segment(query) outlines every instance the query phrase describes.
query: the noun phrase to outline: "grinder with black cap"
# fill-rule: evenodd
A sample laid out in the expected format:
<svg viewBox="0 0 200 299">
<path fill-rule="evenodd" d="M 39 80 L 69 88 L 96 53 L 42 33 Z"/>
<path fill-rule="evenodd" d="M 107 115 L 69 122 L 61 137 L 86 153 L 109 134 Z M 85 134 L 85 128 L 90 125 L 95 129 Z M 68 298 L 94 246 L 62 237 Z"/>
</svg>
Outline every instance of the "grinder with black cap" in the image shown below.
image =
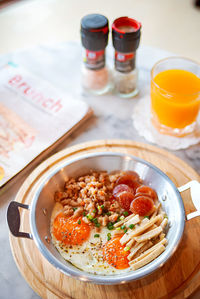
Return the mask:
<svg viewBox="0 0 200 299">
<path fill-rule="evenodd" d="M 81 40 L 83 48 L 83 54 L 82 77 L 82 82 L 84 89 L 95 94 L 102 94 L 108 91 L 110 87 L 109 78 L 109 73 L 105 61 L 105 49 L 107 45 L 108 41 L 108 35 L 109 31 L 108 24 L 108 20 L 105 16 L 98 14 L 89 14 L 81 19 Z"/>
</svg>

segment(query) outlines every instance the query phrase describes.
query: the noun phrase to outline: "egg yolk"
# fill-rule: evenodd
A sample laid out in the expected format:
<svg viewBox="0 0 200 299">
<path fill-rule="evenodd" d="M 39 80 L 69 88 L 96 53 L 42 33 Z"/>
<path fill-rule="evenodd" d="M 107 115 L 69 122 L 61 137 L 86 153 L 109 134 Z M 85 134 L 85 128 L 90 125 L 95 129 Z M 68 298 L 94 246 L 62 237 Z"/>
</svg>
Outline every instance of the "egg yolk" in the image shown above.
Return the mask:
<svg viewBox="0 0 200 299">
<path fill-rule="evenodd" d="M 128 251 L 126 251 L 124 250 L 125 246 L 123 245 L 121 245 L 120 241 L 121 237 L 116 237 L 114 238 L 113 238 L 104 245 L 103 249 L 103 253 L 104 261 L 105 259 L 108 263 L 109 264 L 117 269 L 124 269 L 129 267 L 129 261 L 127 258 L 127 257 L 130 253 L 129 249 Z"/>
<path fill-rule="evenodd" d="M 59 241 L 60 241 L 66 245 L 81 245 L 88 239 L 90 234 L 90 229 L 91 231 L 89 224 L 86 224 L 82 219 L 82 217 L 73 218 L 65 215 L 65 214 L 61 212 L 61 213 L 58 214 L 54 220 L 53 224 L 53 228 L 52 232 L 55 238 Z"/>
</svg>

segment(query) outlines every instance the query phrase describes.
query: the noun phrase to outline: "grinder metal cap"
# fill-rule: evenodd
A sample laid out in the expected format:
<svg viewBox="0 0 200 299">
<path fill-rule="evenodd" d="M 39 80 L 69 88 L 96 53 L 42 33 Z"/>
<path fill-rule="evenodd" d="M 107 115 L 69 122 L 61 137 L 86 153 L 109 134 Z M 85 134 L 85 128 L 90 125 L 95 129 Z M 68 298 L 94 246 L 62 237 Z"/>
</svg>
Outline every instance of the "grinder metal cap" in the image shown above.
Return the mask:
<svg viewBox="0 0 200 299">
<path fill-rule="evenodd" d="M 116 51 L 120 52 L 125 53 L 135 52 L 137 49 L 139 45 L 141 32 L 141 23 L 131 18 L 126 17 L 122 17 L 115 20 L 112 25 L 112 37 L 113 45 Z"/>
<path fill-rule="evenodd" d="M 105 16 L 98 14 L 91 14 L 87 15 L 81 19 L 81 40 L 83 47 L 91 51 L 98 51 L 103 50 L 107 46 L 108 40 L 108 31 L 109 33 L 108 24 L 108 20 Z"/>
</svg>

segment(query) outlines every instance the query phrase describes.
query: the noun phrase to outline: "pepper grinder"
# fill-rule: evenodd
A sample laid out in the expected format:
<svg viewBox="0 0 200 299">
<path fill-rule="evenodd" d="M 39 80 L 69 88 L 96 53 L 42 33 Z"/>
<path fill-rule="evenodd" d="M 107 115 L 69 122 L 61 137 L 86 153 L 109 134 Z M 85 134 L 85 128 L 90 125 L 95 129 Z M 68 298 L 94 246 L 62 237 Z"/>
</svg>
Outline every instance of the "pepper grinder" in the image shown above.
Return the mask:
<svg viewBox="0 0 200 299">
<path fill-rule="evenodd" d="M 112 37 L 113 45 L 115 49 L 115 67 L 113 76 L 114 78 L 114 88 L 116 93 L 120 96 L 124 98 L 129 98 L 137 95 L 138 91 L 137 83 L 138 79 L 138 73 L 135 62 L 136 60 L 136 51 L 139 45 L 140 40 L 140 36 L 141 24 L 137 21 L 133 19 L 126 17 L 122 17 L 117 19 L 113 22 L 112 29 Z"/>
</svg>

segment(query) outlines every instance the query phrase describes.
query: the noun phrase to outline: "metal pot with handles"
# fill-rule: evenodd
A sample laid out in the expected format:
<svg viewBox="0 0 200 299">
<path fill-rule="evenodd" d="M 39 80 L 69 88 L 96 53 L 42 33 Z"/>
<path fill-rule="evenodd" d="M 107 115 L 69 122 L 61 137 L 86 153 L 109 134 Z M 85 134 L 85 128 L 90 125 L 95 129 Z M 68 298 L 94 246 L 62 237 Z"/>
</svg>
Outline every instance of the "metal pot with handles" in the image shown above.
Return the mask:
<svg viewBox="0 0 200 299">
<path fill-rule="evenodd" d="M 148 275 L 163 265 L 177 249 L 184 231 L 185 221 L 200 215 L 200 209 L 199 202 L 196 198 L 200 193 L 199 188 L 200 184 L 195 181 L 190 182 L 178 189 L 171 180 L 163 172 L 153 165 L 146 161 L 128 154 L 104 152 L 88 154 L 73 158 L 59 164 L 54 168 L 49 170 L 42 179 L 33 196 L 32 201 L 30 206 L 13 201 L 9 205 L 7 213 L 7 219 L 10 231 L 16 237 L 20 237 L 33 239 L 40 251 L 47 260 L 59 270 L 63 273 L 81 280 L 98 284 L 118 284 L 132 281 Z M 89 170 L 112 172 L 118 170 L 133 170 L 137 172 L 145 184 L 155 189 L 169 220 L 169 229 L 166 237 L 168 241 L 165 251 L 153 261 L 145 266 L 137 270 L 115 275 L 97 275 L 88 273 L 77 268 L 63 258 L 56 249 L 51 241 L 50 226 L 51 213 L 55 203 L 54 198 L 55 191 L 62 190 L 66 177 L 76 177 L 87 174 L 91 171 Z M 180 193 L 191 187 L 193 201 L 197 211 L 185 216 L 185 212 L 183 202 Z M 24 232 L 20 232 L 20 218 L 19 207 L 28 210 L 31 233 Z"/>
</svg>

